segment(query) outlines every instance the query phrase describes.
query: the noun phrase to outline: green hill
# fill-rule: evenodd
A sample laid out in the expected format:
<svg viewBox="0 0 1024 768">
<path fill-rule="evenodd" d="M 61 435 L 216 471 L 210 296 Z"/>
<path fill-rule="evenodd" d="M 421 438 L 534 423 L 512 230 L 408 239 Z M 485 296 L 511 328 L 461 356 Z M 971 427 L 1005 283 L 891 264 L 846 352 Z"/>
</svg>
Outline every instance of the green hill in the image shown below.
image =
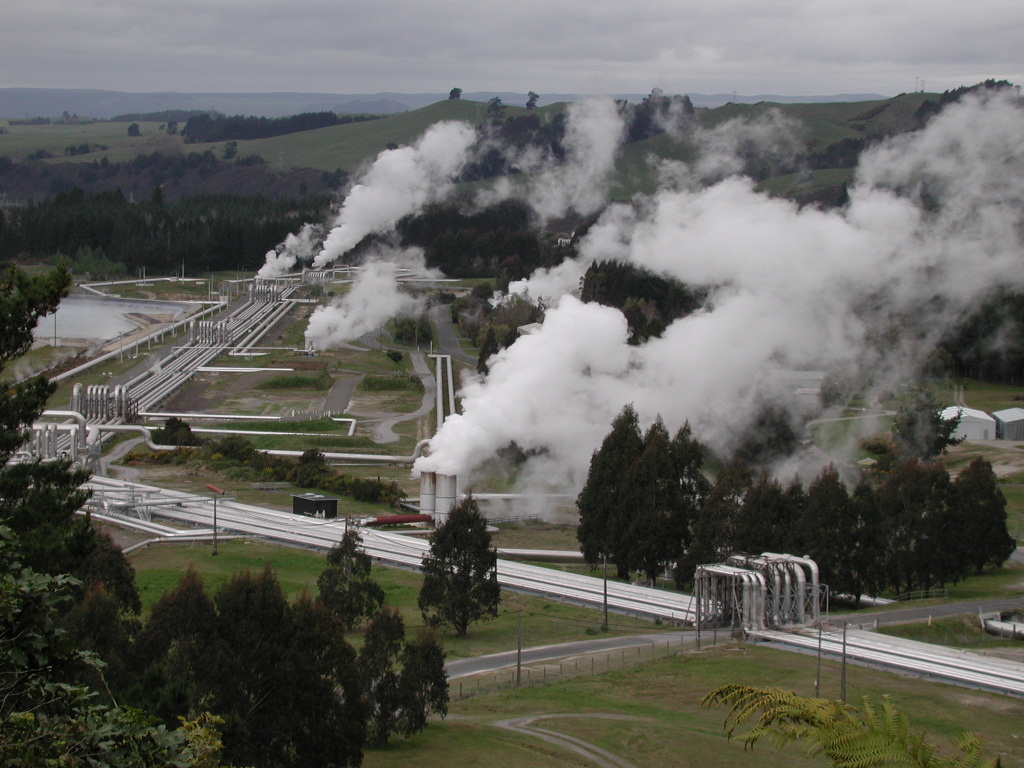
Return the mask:
<svg viewBox="0 0 1024 768">
<path fill-rule="evenodd" d="M 405 145 L 413 142 L 435 123 L 450 120 L 459 120 L 478 125 L 487 121 L 487 103 L 461 100 L 442 101 L 417 110 L 389 115 L 373 121 L 336 126 L 266 139 L 239 142 L 239 155 L 259 154 L 271 164 L 287 167 L 309 167 L 330 171 L 339 168 L 352 174 L 365 163 L 372 160 L 390 144 Z M 544 119 L 565 110 L 566 104 L 553 104 L 534 111 Z M 527 113 L 524 108 L 506 107 L 506 117 Z M 205 145 L 189 145 L 201 149 Z"/>
<path fill-rule="evenodd" d="M 419 109 L 388 115 L 379 119 L 289 134 L 272 138 L 237 142 L 237 157 L 256 155 L 264 159 L 266 172 L 290 173 L 297 169 L 328 173 L 339 169 L 353 175 L 390 144 L 404 146 L 415 141 L 430 125 L 443 120 L 462 120 L 478 125 L 487 121 L 487 103 L 462 99 L 441 101 Z M 95 122 L 79 124 L 11 125 L 0 120 L 0 156 L 17 163 L 41 151 L 47 165 L 93 163 L 105 157 L 111 162 L 128 162 L 138 155 L 159 152 L 167 154 L 212 152 L 218 159 L 224 155 L 225 143 L 185 144 L 180 135 L 168 135 L 159 123 L 141 123 L 141 136 L 129 137 L 126 123 Z M 923 101 L 935 94 L 912 93 L 877 101 L 788 104 L 765 102 L 697 109 L 697 119 L 702 127 L 713 128 L 735 118 L 753 119 L 773 109 L 802 123 L 807 153 L 823 155 L 838 142 L 870 140 L 919 127 L 915 113 Z M 627 199 L 637 192 L 652 192 L 658 180 L 649 159 L 691 160 L 692 147 L 667 135 L 659 135 L 623 147 L 612 189 L 614 198 Z M 846 147 L 845 162 L 828 158 L 811 165 L 813 173 L 762 181 L 762 187 L 774 194 L 790 195 L 802 200 L 833 200 L 851 175 L 848 167 L 857 152 Z M 566 103 L 555 103 L 534 111 L 545 121 L 566 110 Z M 506 117 L 527 114 L 524 108 L 507 106 Z M 88 146 L 88 153 L 67 155 L 68 147 Z"/>
</svg>

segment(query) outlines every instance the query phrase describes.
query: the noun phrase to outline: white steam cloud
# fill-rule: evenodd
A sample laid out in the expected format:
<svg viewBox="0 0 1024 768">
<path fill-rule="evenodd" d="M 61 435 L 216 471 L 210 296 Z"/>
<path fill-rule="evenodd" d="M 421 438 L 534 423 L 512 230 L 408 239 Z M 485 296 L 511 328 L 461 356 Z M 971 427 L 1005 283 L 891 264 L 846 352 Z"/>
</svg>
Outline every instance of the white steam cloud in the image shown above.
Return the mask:
<svg viewBox="0 0 1024 768">
<path fill-rule="evenodd" d="M 541 223 L 573 212 L 582 215 L 589 215 L 601 209 L 607 201 L 612 172 L 624 138 L 625 124 L 615 102 L 607 98 L 591 98 L 568 105 L 563 143 L 565 158 L 559 162 L 532 146 L 523 151 L 491 141 L 487 146 L 503 153 L 511 166 L 522 172 L 523 176 L 503 177 L 496 180 L 477 195 L 477 206 L 486 207 L 512 197 L 524 199 Z"/>
<path fill-rule="evenodd" d="M 458 122 L 442 122 L 431 126 L 415 145 L 382 152 L 361 180 L 348 194 L 321 251 L 314 260 L 314 267 L 321 268 L 341 257 L 368 234 L 389 230 L 402 217 L 420 210 L 426 204 L 444 199 L 450 192 L 454 179 L 470 158 L 470 150 L 476 139 L 475 131 L 469 124 Z"/>
<path fill-rule="evenodd" d="M 424 300 L 400 289 L 398 277 L 403 264 L 422 267 L 422 252 L 412 249 L 404 251 L 388 251 L 380 254 L 361 269 L 349 292 L 327 305 L 318 306 L 312 314 L 305 335 L 307 347 L 325 349 L 351 342 L 368 333 L 376 333 L 387 320 L 401 315 L 416 315 L 422 312 L 425 306 Z"/>
<path fill-rule="evenodd" d="M 536 275 L 526 284 L 534 297 L 561 289 L 562 296 L 548 311 L 542 328 L 492 357 L 487 378 L 471 377 L 462 388 L 463 413 L 449 418 L 431 442 L 431 454 L 418 460 L 415 468 L 465 475 L 512 441 L 530 456 L 525 473 L 548 488 L 579 489 L 591 457 L 621 407 L 631 402 L 646 424 L 660 413 L 671 430 L 688 420 L 701 440 L 721 451 L 734 447 L 767 397 L 773 397 L 772 370 L 856 371 L 879 382 L 896 380 L 919 364 L 937 339 L 981 299 L 998 287 L 1024 289 L 1024 111 L 1009 94 L 969 99 L 948 107 L 922 131 L 897 137 L 864 154 L 847 207 L 826 212 L 759 194 L 749 179 L 731 175 L 703 190 L 681 182 L 635 204 L 610 206 L 581 243 L 579 261 Z M 712 290 L 706 309 L 674 322 L 661 337 L 639 346 L 628 346 L 625 320 L 619 311 L 570 298 L 586 265 L 596 259 L 617 259 Z"/>
<path fill-rule="evenodd" d="M 605 204 L 610 177 L 623 138 L 624 124 L 613 100 L 607 99 L 591 99 L 570 105 L 568 112 L 564 144 L 566 151 L 566 161 L 561 166 L 542 169 L 532 180 L 527 202 L 543 221 L 560 216 L 571 210 L 581 215 L 588 215 L 597 211 Z"/>
<path fill-rule="evenodd" d="M 266 279 L 283 276 L 292 270 L 299 261 L 311 261 L 320 247 L 323 237 L 323 228 L 319 225 L 306 223 L 298 234 L 289 234 L 284 242 L 266 254 L 265 263 L 257 273 L 258 277 Z"/>
</svg>

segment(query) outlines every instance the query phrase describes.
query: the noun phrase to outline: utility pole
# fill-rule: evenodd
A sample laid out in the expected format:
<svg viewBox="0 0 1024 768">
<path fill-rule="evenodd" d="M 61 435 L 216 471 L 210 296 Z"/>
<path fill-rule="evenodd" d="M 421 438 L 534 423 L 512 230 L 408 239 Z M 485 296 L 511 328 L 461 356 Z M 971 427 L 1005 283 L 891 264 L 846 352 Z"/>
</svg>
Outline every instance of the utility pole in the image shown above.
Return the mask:
<svg viewBox="0 0 1024 768">
<path fill-rule="evenodd" d="M 815 686 L 815 697 L 820 698 L 821 667 L 822 649 L 822 629 L 819 622 L 818 631 L 817 660 L 817 668 Z"/>
<path fill-rule="evenodd" d="M 846 700 L 847 666 L 847 623 L 845 620 L 843 624 L 842 649 L 841 686 L 841 699 L 845 704 Z"/>
<path fill-rule="evenodd" d="M 699 572 L 696 578 L 695 590 L 696 610 L 696 616 L 695 620 L 696 626 L 696 649 L 699 653 L 701 649 L 701 580 Z"/>
<path fill-rule="evenodd" d="M 517 650 L 516 673 L 516 688 L 519 688 L 521 684 L 521 668 L 522 646 L 522 608 L 520 605 L 518 612 Z"/>
<path fill-rule="evenodd" d="M 214 493 L 213 500 L 213 556 L 218 555 L 217 526 L 217 502 L 218 496 L 222 496 L 226 493 L 224 490 L 209 483 L 206 487 Z"/>
<path fill-rule="evenodd" d="M 608 621 L 608 602 L 607 579 L 607 554 L 603 554 L 603 621 L 602 630 L 607 631 L 609 626 Z"/>
</svg>

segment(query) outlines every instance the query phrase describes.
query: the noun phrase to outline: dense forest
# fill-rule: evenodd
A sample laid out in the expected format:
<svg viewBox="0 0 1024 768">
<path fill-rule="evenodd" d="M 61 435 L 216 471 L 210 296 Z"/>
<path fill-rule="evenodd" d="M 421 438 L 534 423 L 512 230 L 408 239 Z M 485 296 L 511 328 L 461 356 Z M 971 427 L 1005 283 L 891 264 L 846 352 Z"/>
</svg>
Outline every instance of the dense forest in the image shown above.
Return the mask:
<svg viewBox="0 0 1024 768">
<path fill-rule="evenodd" d="M 580 296 L 583 301 L 592 301 L 621 309 L 629 324 L 631 344 L 637 344 L 660 335 L 672 321 L 690 314 L 702 305 L 707 290 L 687 286 L 675 280 L 656 275 L 647 270 L 631 265 L 608 261 L 591 264 L 584 277 Z"/>
<path fill-rule="evenodd" d="M 150 198 L 133 204 L 119 191 L 88 195 L 78 189 L 60 193 L 49 199 L 0 213 L 0 259 L 9 260 L 26 256 L 40 258 L 61 254 L 72 258 L 93 257 L 123 265 L 130 273 L 145 265 L 152 274 L 172 274 L 184 267 L 187 275 L 222 269 L 243 269 L 251 271 L 262 264 L 264 254 L 307 221 L 323 220 L 330 205 L 330 196 L 320 195 L 294 199 L 236 195 L 214 195 L 192 196 L 171 204 L 165 201 L 158 188 Z"/>
<path fill-rule="evenodd" d="M 220 158 L 211 151 L 182 153 L 162 152 L 141 153 L 127 162 L 110 161 L 104 154 L 89 162 L 43 162 L 51 155 L 43 149 L 33 154 L 34 159 L 16 162 L 7 157 L 0 157 L 0 189 L 8 201 L 42 201 L 59 193 L 77 189 L 90 193 L 119 191 L 130 199 L 148 197 L 159 186 L 165 199 L 173 201 L 192 195 L 224 194 L 290 197 L 336 191 L 348 181 L 348 174 L 340 169 L 329 172 L 306 168 L 284 170 L 270 167 L 258 154 L 239 155 L 229 141 Z M 95 145 L 68 145 L 64 151 L 67 156 L 98 154 Z"/>
<path fill-rule="evenodd" d="M 539 267 L 552 266 L 560 261 L 564 255 L 551 247 L 533 225 L 528 207 L 520 201 L 510 200 L 475 213 L 464 213 L 458 204 L 438 204 L 429 207 L 420 214 L 402 219 L 396 226 L 402 245 L 423 247 L 428 266 L 438 268 L 451 277 L 497 277 L 500 287 L 507 286 L 508 281 L 524 278 Z"/>
</svg>

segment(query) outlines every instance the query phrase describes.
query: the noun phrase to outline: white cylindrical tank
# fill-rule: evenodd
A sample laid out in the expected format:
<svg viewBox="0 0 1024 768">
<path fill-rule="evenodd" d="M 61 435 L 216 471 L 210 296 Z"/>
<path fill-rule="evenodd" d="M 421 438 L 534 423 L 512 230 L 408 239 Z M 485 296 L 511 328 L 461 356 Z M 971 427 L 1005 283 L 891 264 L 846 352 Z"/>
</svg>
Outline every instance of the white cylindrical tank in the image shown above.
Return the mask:
<svg viewBox="0 0 1024 768">
<path fill-rule="evenodd" d="M 444 524 L 447 520 L 455 501 L 457 490 L 457 476 L 438 473 L 436 477 L 436 503 L 434 515 L 435 528 Z"/>
<path fill-rule="evenodd" d="M 435 472 L 422 472 L 420 478 L 420 502 L 419 506 L 421 514 L 434 515 L 436 508 L 436 484 L 437 480 Z"/>
</svg>

